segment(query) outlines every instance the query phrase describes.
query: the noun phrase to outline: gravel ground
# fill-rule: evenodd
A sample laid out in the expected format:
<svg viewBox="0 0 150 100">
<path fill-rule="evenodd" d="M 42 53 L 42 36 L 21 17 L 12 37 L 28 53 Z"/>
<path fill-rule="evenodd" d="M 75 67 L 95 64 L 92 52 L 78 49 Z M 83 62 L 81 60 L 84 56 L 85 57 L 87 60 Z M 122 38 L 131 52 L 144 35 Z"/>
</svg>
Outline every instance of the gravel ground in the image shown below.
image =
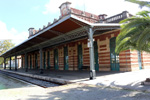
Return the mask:
<svg viewBox="0 0 150 100">
<path fill-rule="evenodd" d="M 33 87 L 33 85 L 31 84 L 29 84 L 19 80 L 11 78 L 8 76 L 1 74 L 0 75 L 0 90 L 5 89 L 16 88 L 29 87 Z"/>
<path fill-rule="evenodd" d="M 31 83 L 37 85 L 44 87 L 51 87 L 58 86 L 60 85 L 49 82 L 45 81 L 32 78 L 18 75 L 13 74 L 9 73 L 1 72 L 2 73 L 12 77 L 16 77 L 15 78 L 23 80 Z"/>
<path fill-rule="evenodd" d="M 112 88 L 101 87 L 97 86 L 97 87 L 91 85 L 77 84 L 68 84 L 70 85 L 65 85 L 54 87 L 46 88 L 36 87 L 32 87 L 13 89 L 1 90 L 0 93 L 0 100 L 150 100 L 150 93 L 140 92 L 136 91 L 124 90 Z"/>
</svg>

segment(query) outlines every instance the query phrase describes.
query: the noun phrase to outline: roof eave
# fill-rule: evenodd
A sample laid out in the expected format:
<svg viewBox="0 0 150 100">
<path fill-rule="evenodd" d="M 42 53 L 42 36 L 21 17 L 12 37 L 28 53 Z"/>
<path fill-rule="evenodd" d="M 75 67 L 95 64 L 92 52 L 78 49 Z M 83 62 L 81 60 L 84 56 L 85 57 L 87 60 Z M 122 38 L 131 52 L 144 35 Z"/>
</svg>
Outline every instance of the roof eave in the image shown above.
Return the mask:
<svg viewBox="0 0 150 100">
<path fill-rule="evenodd" d="M 0 55 L 1 56 L 3 57 L 6 53 L 21 45 L 26 42 L 30 40 L 43 33 L 47 31 L 48 30 L 49 30 L 59 24 L 63 22 L 71 17 L 71 15 L 68 15 L 59 20 L 55 23 L 49 26 L 43 30 L 42 30 L 38 33 L 29 38 L 23 42 L 12 48 L 8 50 L 4 53 Z"/>
<path fill-rule="evenodd" d="M 75 19 L 87 25 L 88 26 L 94 26 L 92 27 L 101 26 L 119 26 L 120 28 L 121 24 L 111 23 L 91 23 L 85 20 L 79 18 L 72 14 L 70 14 L 65 16 L 64 17 L 51 25 L 46 28 L 42 30 L 38 33 L 34 35 L 28 39 L 14 47 L 10 49 L 1 55 L 0 56 L 3 57 L 4 57 L 6 53 L 14 49 L 19 46 L 32 39 L 36 37 L 49 30 L 54 27 L 67 20 L 71 18 Z"/>
</svg>

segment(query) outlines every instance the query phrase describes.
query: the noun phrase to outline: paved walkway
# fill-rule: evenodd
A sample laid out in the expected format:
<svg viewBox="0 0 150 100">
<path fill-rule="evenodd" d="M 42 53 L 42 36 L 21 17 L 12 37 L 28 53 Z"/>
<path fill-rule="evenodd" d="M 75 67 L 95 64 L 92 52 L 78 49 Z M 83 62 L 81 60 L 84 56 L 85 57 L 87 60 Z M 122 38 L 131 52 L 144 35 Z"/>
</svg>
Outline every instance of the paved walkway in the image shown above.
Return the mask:
<svg viewBox="0 0 150 100">
<path fill-rule="evenodd" d="M 62 79 L 71 81 L 72 82 L 82 83 L 91 84 L 99 86 L 107 86 L 121 88 L 129 89 L 133 90 L 137 90 L 146 91 L 150 92 L 150 86 L 142 85 L 141 86 L 141 82 L 145 80 L 145 79 L 150 77 L 150 70 L 144 70 L 129 72 L 97 72 L 97 76 L 95 80 L 89 80 L 89 72 L 87 71 L 54 71 L 46 70 L 45 69 L 44 74 L 39 74 L 39 70 L 30 70 L 27 72 L 26 73 L 24 69 L 20 69 L 16 72 L 19 72 L 31 74 L 37 75 L 46 76 L 54 78 Z"/>
</svg>

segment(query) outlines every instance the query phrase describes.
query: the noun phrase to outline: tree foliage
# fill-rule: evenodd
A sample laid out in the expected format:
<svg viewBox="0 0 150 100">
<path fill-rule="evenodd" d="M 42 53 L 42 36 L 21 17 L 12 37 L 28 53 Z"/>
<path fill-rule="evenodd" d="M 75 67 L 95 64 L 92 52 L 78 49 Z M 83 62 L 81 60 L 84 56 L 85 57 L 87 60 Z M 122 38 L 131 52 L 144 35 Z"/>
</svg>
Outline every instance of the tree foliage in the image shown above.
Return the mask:
<svg viewBox="0 0 150 100">
<path fill-rule="evenodd" d="M 134 3 L 139 4 L 139 5 L 141 8 L 144 7 L 150 7 L 150 2 L 148 1 L 135 0 L 124 0 L 126 1 Z"/>
<path fill-rule="evenodd" d="M 116 40 L 116 48 L 115 50 L 118 55 L 121 51 L 122 51 L 130 49 L 137 49 L 135 50 L 150 52 L 150 18 L 149 14 L 150 16 L 150 11 L 144 11 L 146 10 L 139 12 L 134 16 L 130 18 L 124 19 L 124 20 L 120 22 L 120 23 L 124 24 L 120 27 L 122 28 L 121 31 Z M 143 6 L 150 7 L 150 2 L 145 1 L 133 0 L 125 0 L 128 1 L 133 2 L 139 4 L 142 8 Z"/>
<path fill-rule="evenodd" d="M 11 40 L 1 40 L 0 43 L 0 55 L 1 55 L 11 48 L 15 46 L 12 42 Z M 3 57 L 0 57 L 0 63 L 1 65 L 4 61 Z"/>
</svg>

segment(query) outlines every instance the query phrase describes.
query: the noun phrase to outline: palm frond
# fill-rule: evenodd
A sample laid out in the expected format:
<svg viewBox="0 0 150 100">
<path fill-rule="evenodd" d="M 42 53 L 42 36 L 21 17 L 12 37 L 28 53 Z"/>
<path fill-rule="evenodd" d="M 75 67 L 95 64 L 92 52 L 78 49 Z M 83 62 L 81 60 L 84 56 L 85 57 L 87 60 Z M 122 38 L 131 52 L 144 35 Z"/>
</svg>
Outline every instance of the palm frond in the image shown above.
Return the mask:
<svg viewBox="0 0 150 100">
<path fill-rule="evenodd" d="M 121 44 L 116 45 L 115 51 L 118 55 L 121 51 L 128 50 L 129 49 L 130 39 L 129 37 L 125 38 L 119 43 Z"/>
<path fill-rule="evenodd" d="M 126 23 L 121 26 L 121 29 L 122 27 L 120 34 L 117 36 L 116 41 L 116 47 L 115 52 L 118 54 L 122 51 L 130 49 L 137 49 L 135 50 L 150 52 L 150 18 L 149 16 L 150 12 L 148 11 L 142 11 L 136 14 L 139 16 L 134 16 L 130 18 L 128 18 L 120 22 L 121 23 Z"/>
<path fill-rule="evenodd" d="M 148 43 L 148 39 L 150 39 L 150 27 L 148 27 L 144 29 L 142 33 L 142 35 L 141 33 L 137 41 L 137 46 L 139 49 L 145 47 L 145 43 L 146 45 Z"/>
<path fill-rule="evenodd" d="M 129 38 L 134 37 L 135 38 L 134 34 L 140 34 L 142 30 L 141 30 L 138 28 L 132 28 L 134 29 L 130 29 L 130 30 L 126 32 L 122 32 L 117 36 L 116 41 L 116 45 L 120 44 L 120 42 L 124 39 L 128 37 L 131 37 Z M 132 40 L 133 40 L 133 39 L 132 38 Z"/>
<path fill-rule="evenodd" d="M 140 8 L 146 7 L 150 7 L 150 2 L 148 1 L 135 0 L 124 0 L 132 3 L 135 3 L 140 5 Z"/>
<path fill-rule="evenodd" d="M 144 10 L 145 11 L 141 11 L 136 14 L 137 15 L 144 17 L 149 17 L 150 11 Z"/>
</svg>

